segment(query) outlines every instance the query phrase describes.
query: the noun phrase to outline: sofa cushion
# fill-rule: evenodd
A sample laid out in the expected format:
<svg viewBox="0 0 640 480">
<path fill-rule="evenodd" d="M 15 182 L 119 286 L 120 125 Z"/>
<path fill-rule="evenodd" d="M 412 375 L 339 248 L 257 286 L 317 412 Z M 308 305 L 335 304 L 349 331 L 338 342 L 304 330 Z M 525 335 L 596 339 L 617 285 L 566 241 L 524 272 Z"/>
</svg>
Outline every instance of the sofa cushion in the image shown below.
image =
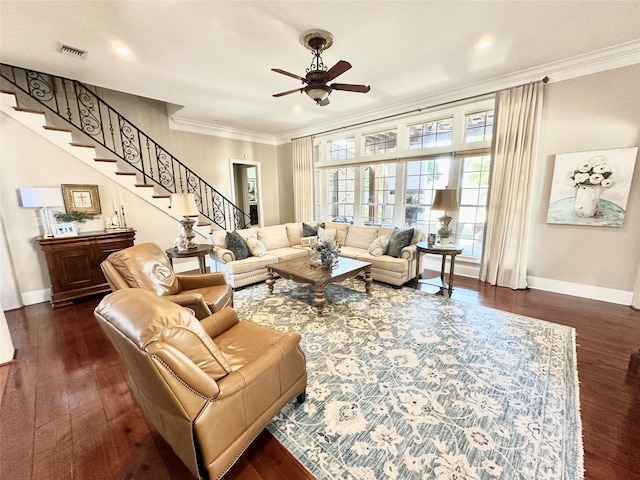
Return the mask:
<svg viewBox="0 0 640 480">
<path fill-rule="evenodd" d="M 211 233 L 211 243 L 215 246 L 222 247 L 220 248 L 227 249 L 226 241 L 226 237 L 227 231 L 223 230 L 216 230 Z"/>
<path fill-rule="evenodd" d="M 266 248 L 264 244 L 259 240 L 257 238 L 249 237 L 246 241 L 249 252 L 252 256 L 259 257 L 263 257 L 266 253 Z"/>
<path fill-rule="evenodd" d="M 241 261 L 233 261 L 226 263 L 225 267 L 228 274 L 236 275 L 246 273 L 254 272 L 266 268 L 267 265 L 279 262 L 278 258 L 269 254 L 267 254 L 261 257 L 249 257 Z"/>
<path fill-rule="evenodd" d="M 290 246 L 299 245 L 301 244 L 302 230 L 302 223 L 285 223 L 285 225 Z"/>
<path fill-rule="evenodd" d="M 345 246 L 350 246 L 360 248 L 367 250 L 373 241 L 378 235 L 378 228 L 371 226 L 357 226 L 351 225 L 347 231 Z"/>
<path fill-rule="evenodd" d="M 374 256 L 378 256 L 385 255 L 388 249 L 389 245 L 390 237 L 389 235 L 384 236 L 375 238 L 369 247 L 368 253 Z"/>
<path fill-rule="evenodd" d="M 290 247 L 289 240 L 287 234 L 287 228 L 283 225 L 275 225 L 258 229 L 258 239 L 262 241 L 268 251 L 278 248 Z"/>
<path fill-rule="evenodd" d="M 410 245 L 414 235 L 414 228 L 400 230 L 396 227 L 390 237 L 389 242 L 389 246 L 387 250 L 387 255 L 398 258 L 400 257 L 402 249 L 407 246 Z"/>
<path fill-rule="evenodd" d="M 348 230 L 351 224 L 338 222 L 325 222 L 325 228 L 330 229 L 336 229 L 336 236 L 335 241 L 341 245 L 346 245 L 346 239 Z"/>
<path fill-rule="evenodd" d="M 274 249 L 269 251 L 269 255 L 272 255 L 278 258 L 279 261 L 283 261 L 300 257 L 308 256 L 308 252 L 307 249 L 291 247 L 283 247 L 285 248 Z"/>
<path fill-rule="evenodd" d="M 409 265 L 406 259 L 392 257 L 388 255 L 384 255 L 377 257 L 367 253 L 361 253 L 354 257 L 354 258 L 361 261 L 372 263 L 372 269 L 376 269 L 400 273 L 404 273 L 409 269 Z"/>
<path fill-rule="evenodd" d="M 233 232 L 227 232 L 226 239 L 227 249 L 233 252 L 236 260 L 243 260 L 249 256 L 249 250 L 247 244 L 245 240 L 238 232 L 234 230 Z"/>
</svg>

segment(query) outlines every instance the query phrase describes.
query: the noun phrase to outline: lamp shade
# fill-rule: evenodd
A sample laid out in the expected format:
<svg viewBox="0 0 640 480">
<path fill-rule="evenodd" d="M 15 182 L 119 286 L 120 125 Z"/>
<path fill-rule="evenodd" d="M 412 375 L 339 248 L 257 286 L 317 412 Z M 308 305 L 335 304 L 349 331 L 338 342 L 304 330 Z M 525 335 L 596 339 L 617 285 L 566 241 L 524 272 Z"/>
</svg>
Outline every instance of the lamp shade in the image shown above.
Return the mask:
<svg viewBox="0 0 640 480">
<path fill-rule="evenodd" d="M 41 207 L 46 207 L 63 206 L 64 202 L 60 188 L 50 187 L 23 187 L 19 189 L 22 205 L 22 207 L 28 208 Z"/>
<path fill-rule="evenodd" d="M 197 206 L 195 199 L 194 194 L 188 193 L 190 194 L 171 194 L 171 209 L 172 213 L 179 216 L 190 217 L 197 217 L 200 213 Z"/>
<path fill-rule="evenodd" d="M 453 189 L 445 189 L 443 190 L 436 190 L 434 201 L 431 207 L 432 210 L 443 211 L 457 211 L 459 208 L 457 198 L 457 190 Z"/>
</svg>

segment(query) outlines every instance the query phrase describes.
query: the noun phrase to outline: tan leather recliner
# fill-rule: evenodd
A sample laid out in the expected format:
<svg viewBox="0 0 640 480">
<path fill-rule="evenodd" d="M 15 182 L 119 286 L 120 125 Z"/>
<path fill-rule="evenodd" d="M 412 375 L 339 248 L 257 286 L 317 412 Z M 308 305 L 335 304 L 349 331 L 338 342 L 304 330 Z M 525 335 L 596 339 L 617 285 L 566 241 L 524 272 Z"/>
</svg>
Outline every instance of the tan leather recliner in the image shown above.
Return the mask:
<svg viewBox="0 0 640 480">
<path fill-rule="evenodd" d="M 144 290 L 124 289 L 107 295 L 95 309 L 95 316 L 124 361 L 129 388 L 149 420 L 196 477 L 206 479 L 218 479 L 229 469 L 250 443 L 281 408 L 296 396 L 302 403 L 307 382 L 305 357 L 299 345 L 300 335 L 296 333 L 283 333 L 247 320 L 239 320 L 234 310 L 229 307 L 199 321 L 185 308 Z"/>
<path fill-rule="evenodd" d="M 233 306 L 233 289 L 226 284 L 223 273 L 189 274 L 175 274 L 171 265 L 164 251 L 154 243 L 143 243 L 112 253 L 101 264 L 101 268 L 113 292 L 125 288 L 142 288 L 193 310 L 197 318 L 202 319 L 228 306 Z"/>
</svg>

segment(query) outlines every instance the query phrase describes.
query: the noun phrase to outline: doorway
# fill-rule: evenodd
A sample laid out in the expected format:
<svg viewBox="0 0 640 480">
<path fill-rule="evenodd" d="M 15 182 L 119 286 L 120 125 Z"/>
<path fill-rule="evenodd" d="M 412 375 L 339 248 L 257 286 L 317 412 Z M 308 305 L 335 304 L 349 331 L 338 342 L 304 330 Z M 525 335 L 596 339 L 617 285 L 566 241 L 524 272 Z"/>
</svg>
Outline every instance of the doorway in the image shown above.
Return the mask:
<svg viewBox="0 0 640 480">
<path fill-rule="evenodd" d="M 261 192 L 260 171 L 258 162 L 243 161 L 232 161 L 232 181 L 235 204 L 250 217 L 250 224 L 246 227 L 258 227 L 260 224 L 260 204 Z"/>
</svg>

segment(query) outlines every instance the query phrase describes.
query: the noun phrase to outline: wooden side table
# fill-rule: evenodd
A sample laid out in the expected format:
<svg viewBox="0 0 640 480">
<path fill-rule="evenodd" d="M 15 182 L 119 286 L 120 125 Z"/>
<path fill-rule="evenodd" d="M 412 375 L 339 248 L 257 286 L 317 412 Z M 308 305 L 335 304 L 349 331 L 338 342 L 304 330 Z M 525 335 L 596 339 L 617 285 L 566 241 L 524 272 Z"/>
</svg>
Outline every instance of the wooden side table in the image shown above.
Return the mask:
<svg viewBox="0 0 640 480">
<path fill-rule="evenodd" d="M 199 262 L 199 269 L 200 273 L 208 273 L 206 263 L 206 256 L 213 252 L 213 245 L 209 244 L 198 244 L 197 247 L 188 250 L 180 251 L 176 248 L 170 248 L 165 251 L 172 266 L 173 266 L 173 258 L 190 258 L 197 257 Z"/>
<path fill-rule="evenodd" d="M 456 246 L 449 247 L 428 246 L 427 242 L 422 241 L 416 244 L 417 253 L 416 266 L 416 277 L 418 282 L 438 286 L 440 290 L 439 294 L 443 294 L 443 290 L 447 290 L 450 298 L 453 290 L 453 279 L 456 255 L 460 254 L 464 251 Z M 440 277 L 421 280 L 420 263 L 421 255 L 426 253 L 431 254 L 441 255 L 442 259 Z M 448 281 L 445 281 L 445 269 L 447 256 L 451 257 Z"/>
</svg>

